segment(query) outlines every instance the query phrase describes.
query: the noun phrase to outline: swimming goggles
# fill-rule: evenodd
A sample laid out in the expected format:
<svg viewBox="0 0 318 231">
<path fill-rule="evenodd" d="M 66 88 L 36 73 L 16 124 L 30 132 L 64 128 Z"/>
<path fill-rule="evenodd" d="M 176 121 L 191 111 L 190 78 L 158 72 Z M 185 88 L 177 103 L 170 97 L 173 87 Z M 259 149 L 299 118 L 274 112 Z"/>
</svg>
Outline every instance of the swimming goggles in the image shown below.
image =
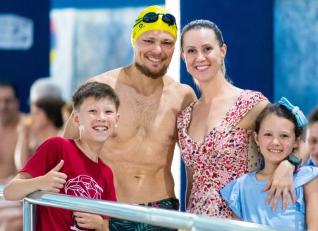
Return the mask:
<svg viewBox="0 0 318 231">
<path fill-rule="evenodd" d="M 143 22 L 148 23 L 152 23 L 157 21 L 159 17 L 159 15 L 162 15 L 162 21 L 171 26 L 176 24 L 176 20 L 174 16 L 173 15 L 168 13 L 164 14 L 162 13 L 148 12 L 141 18 L 137 19 L 135 24 L 134 27 L 140 23 Z"/>
</svg>

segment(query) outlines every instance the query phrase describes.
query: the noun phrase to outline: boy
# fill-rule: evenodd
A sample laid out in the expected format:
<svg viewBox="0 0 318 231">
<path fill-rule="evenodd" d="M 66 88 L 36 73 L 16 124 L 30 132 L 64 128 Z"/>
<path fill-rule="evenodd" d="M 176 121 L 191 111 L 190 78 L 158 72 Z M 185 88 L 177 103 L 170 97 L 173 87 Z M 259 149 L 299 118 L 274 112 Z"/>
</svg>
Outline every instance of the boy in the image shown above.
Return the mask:
<svg viewBox="0 0 318 231">
<path fill-rule="evenodd" d="M 118 97 L 112 88 L 106 84 L 95 82 L 88 82 L 80 87 L 73 95 L 74 116 L 72 121 L 79 130 L 80 137 L 74 140 L 57 137 L 51 138 L 47 140 L 38 148 L 33 156 L 15 178 L 5 186 L 4 193 L 5 199 L 10 200 L 20 200 L 32 192 L 39 190 L 64 194 L 87 198 L 116 201 L 116 197 L 114 188 L 112 171 L 99 157 L 100 152 L 103 145 L 107 138 L 111 136 L 116 126 L 119 117 L 118 113 L 119 101 Z M 85 230 L 89 229 L 98 230 L 108 230 L 108 221 L 99 215 L 71 211 L 57 208 L 45 207 L 40 207 L 37 223 L 38 230 L 54 230 L 58 231 L 65 230 Z"/>
<path fill-rule="evenodd" d="M 318 108 L 317 108 L 309 115 L 308 120 L 309 118 L 308 131 L 309 134 L 308 139 L 309 149 L 310 153 L 310 157 L 307 163 L 309 165 L 314 166 L 318 166 Z"/>
</svg>

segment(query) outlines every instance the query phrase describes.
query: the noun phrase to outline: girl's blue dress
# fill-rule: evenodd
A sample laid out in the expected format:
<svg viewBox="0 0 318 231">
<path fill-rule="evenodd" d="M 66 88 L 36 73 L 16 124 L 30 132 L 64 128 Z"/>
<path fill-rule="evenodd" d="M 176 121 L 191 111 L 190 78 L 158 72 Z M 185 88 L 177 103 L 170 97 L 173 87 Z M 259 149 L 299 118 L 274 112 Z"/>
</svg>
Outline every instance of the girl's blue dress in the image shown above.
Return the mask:
<svg viewBox="0 0 318 231">
<path fill-rule="evenodd" d="M 269 226 L 273 228 L 278 228 L 291 231 L 295 230 L 299 231 L 306 230 L 305 205 L 303 186 L 318 176 L 318 167 L 309 166 L 305 166 L 300 168 L 293 178 L 297 201 L 292 204 L 288 204 L 287 210 L 283 210 L 281 200 L 279 202 L 277 208 L 273 213 L 272 206 L 266 204 L 266 194 L 263 190 L 268 181 L 261 181 L 256 179 L 256 172 L 248 173 L 237 179 L 232 181 L 221 190 L 221 194 L 235 214 L 244 221 L 252 222 Z"/>
</svg>

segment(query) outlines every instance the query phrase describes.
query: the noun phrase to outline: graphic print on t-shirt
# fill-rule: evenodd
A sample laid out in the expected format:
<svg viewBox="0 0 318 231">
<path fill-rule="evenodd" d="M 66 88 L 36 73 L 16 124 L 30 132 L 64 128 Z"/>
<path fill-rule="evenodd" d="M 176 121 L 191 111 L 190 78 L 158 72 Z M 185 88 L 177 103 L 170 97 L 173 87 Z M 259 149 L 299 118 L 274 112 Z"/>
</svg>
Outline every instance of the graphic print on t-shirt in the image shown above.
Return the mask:
<svg viewBox="0 0 318 231">
<path fill-rule="evenodd" d="M 80 175 L 76 177 L 68 180 L 65 185 L 65 194 L 90 199 L 101 199 L 101 196 L 103 192 L 103 190 L 92 177 L 85 175 Z M 87 229 L 82 229 L 77 225 L 75 220 L 73 218 L 73 223 L 70 228 L 71 230 L 80 231 L 84 231 Z"/>
<path fill-rule="evenodd" d="M 73 195 L 77 197 L 79 197 L 91 199 L 101 199 L 101 197 L 103 190 L 92 177 L 85 175 L 80 175 L 76 177 L 68 180 L 65 185 L 65 194 L 69 195 Z"/>
</svg>

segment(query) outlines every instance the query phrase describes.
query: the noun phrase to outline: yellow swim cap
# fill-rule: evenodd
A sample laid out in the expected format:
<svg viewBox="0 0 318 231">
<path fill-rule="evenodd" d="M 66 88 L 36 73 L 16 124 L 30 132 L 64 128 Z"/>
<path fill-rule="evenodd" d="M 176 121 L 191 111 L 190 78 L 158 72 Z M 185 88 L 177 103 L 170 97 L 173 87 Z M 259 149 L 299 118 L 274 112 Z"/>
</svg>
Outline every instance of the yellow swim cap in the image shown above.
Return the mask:
<svg viewBox="0 0 318 231">
<path fill-rule="evenodd" d="M 132 30 L 131 41 L 134 46 L 135 42 L 140 35 L 148 31 L 153 30 L 160 30 L 165 31 L 171 34 L 174 38 L 176 41 L 177 35 L 177 27 L 176 22 L 174 16 L 167 11 L 163 8 L 159 6 L 154 5 L 146 8 L 142 11 L 140 13 Z M 145 14 L 147 17 L 144 18 Z"/>
</svg>

